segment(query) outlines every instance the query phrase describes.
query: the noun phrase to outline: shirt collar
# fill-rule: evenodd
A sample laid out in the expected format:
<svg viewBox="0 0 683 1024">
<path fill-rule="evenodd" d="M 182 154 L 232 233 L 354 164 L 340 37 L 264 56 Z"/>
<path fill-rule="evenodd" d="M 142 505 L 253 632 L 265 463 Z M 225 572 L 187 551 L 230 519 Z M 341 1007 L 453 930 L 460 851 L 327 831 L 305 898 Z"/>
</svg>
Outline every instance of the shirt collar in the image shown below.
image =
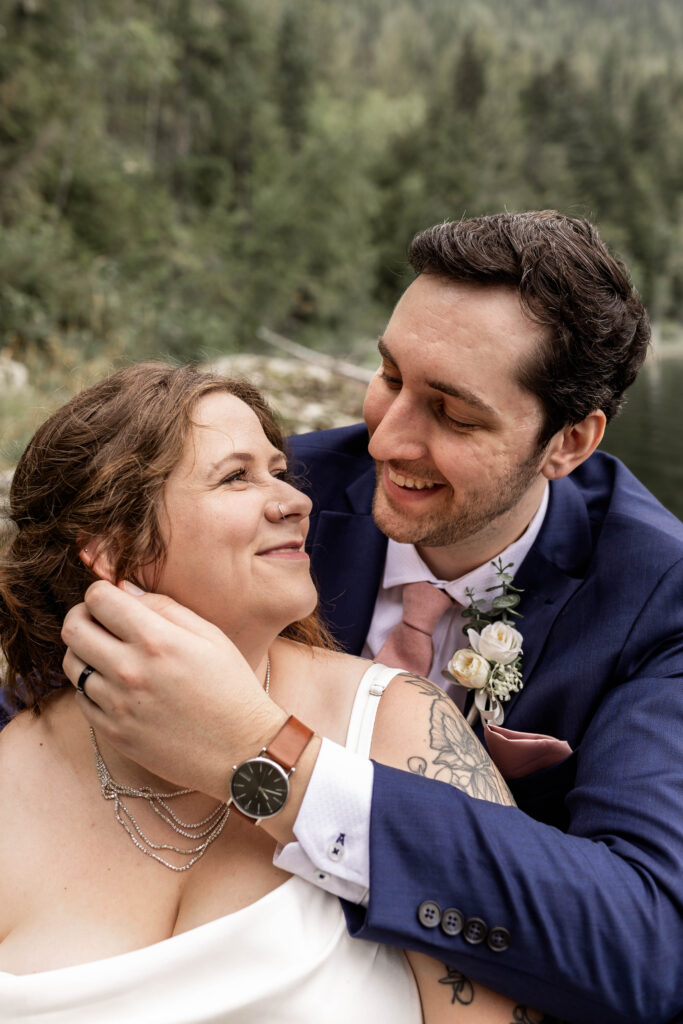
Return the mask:
<svg viewBox="0 0 683 1024">
<path fill-rule="evenodd" d="M 459 604 L 466 605 L 468 601 L 466 592 L 469 588 L 477 595 L 483 596 L 487 588 L 499 583 L 495 570 L 490 561 L 477 567 L 458 579 L 447 581 L 437 579 L 421 558 L 414 545 L 402 543 L 389 539 L 382 585 L 383 590 L 413 582 L 427 581 L 442 588 Z M 524 533 L 497 556 L 502 559 L 504 564 L 511 563 L 517 570 L 531 548 L 539 532 L 546 514 L 549 498 L 549 488 L 546 484 L 538 509 Z"/>
</svg>

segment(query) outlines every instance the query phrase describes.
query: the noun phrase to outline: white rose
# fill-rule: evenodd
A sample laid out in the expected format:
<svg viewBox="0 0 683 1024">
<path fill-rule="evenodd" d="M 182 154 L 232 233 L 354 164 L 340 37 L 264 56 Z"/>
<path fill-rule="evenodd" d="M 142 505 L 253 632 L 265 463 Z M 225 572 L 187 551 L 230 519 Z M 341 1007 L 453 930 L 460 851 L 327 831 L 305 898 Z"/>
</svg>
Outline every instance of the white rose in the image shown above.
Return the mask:
<svg viewBox="0 0 683 1024">
<path fill-rule="evenodd" d="M 490 667 L 484 657 L 470 649 L 462 649 L 455 652 L 448 665 L 448 669 L 461 685 L 469 688 L 478 689 L 484 687 L 488 679 Z"/>
<path fill-rule="evenodd" d="M 479 635 L 475 630 L 468 630 L 468 638 L 473 649 L 487 659 L 504 665 L 512 663 L 522 652 L 523 637 L 518 631 L 502 621 L 497 621 L 486 626 Z"/>
</svg>

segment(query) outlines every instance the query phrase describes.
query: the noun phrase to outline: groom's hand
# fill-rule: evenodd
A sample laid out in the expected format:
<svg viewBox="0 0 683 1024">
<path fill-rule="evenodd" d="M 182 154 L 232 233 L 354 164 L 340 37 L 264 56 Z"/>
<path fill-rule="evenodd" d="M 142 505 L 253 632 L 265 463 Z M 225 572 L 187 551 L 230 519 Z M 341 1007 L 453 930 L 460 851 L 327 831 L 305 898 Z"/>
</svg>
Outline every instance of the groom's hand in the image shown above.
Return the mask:
<svg viewBox="0 0 683 1024">
<path fill-rule="evenodd" d="M 197 789 L 225 801 L 233 765 L 259 752 L 272 738 L 288 716 L 265 695 L 261 684 L 235 646 L 219 629 L 167 597 L 122 590 L 103 580 L 90 585 L 83 603 L 68 611 L 61 635 L 68 648 L 62 665 L 67 676 L 75 685 L 85 664 L 96 669 L 87 679 L 85 695 L 76 695 L 81 711 L 96 731 L 129 758 L 168 781 Z M 284 842 L 291 838 L 290 830 L 319 747 L 310 743 L 295 774 L 297 783 L 284 811 L 274 819 L 267 830 Z"/>
</svg>

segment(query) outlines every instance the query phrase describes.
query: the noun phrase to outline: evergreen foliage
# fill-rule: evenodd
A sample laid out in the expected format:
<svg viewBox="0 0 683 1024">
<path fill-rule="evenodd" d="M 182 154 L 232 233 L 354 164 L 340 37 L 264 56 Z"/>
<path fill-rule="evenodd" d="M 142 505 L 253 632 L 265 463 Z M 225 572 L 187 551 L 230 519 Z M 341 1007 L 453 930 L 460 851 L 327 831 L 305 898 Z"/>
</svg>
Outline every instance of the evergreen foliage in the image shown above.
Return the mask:
<svg viewBox="0 0 683 1024">
<path fill-rule="evenodd" d="M 413 232 L 444 218 L 547 206 L 592 218 L 629 264 L 653 316 L 663 324 L 683 319 L 683 70 L 678 59 L 683 39 L 678 0 L 335 0 L 0 0 L 0 351 L 22 358 L 74 349 L 83 357 L 123 359 L 154 354 L 188 359 L 253 346 L 254 329 L 260 322 L 318 346 L 353 352 L 355 336 L 377 329 L 406 281 L 405 251 Z"/>
</svg>

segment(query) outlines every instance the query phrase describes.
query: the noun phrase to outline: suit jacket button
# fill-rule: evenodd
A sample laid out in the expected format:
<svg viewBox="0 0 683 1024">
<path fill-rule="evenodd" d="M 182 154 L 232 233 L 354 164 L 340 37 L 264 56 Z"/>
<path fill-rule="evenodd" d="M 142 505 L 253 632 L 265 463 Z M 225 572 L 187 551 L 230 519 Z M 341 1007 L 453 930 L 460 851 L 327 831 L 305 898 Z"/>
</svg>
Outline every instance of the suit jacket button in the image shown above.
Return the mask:
<svg viewBox="0 0 683 1024">
<path fill-rule="evenodd" d="M 464 917 L 461 911 L 455 908 L 447 908 L 443 913 L 441 919 L 441 929 L 446 935 L 453 936 L 457 935 L 462 931 L 464 922 Z"/>
<path fill-rule="evenodd" d="M 439 906 L 435 901 L 427 900 L 421 903 L 418 908 L 417 914 L 420 924 L 427 928 L 433 928 L 438 926 L 441 920 L 441 910 Z"/>
<path fill-rule="evenodd" d="M 479 944 L 486 938 L 487 930 L 486 922 L 480 918 L 476 917 L 472 917 L 467 919 L 464 925 L 463 937 L 469 944 Z"/>
<path fill-rule="evenodd" d="M 510 935 L 506 928 L 495 926 L 489 932 L 487 938 L 487 946 L 493 951 L 498 952 L 508 950 L 510 943 Z"/>
</svg>

